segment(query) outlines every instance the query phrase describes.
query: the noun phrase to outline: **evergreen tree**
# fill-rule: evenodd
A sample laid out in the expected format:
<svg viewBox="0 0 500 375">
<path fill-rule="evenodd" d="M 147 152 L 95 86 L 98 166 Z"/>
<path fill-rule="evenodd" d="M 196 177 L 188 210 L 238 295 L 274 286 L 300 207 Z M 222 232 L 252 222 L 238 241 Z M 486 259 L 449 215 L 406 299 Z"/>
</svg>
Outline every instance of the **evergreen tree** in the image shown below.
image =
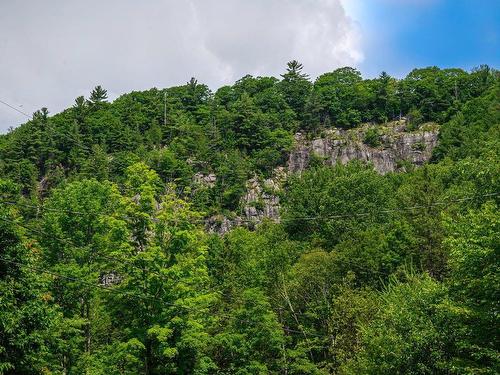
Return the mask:
<svg viewBox="0 0 500 375">
<path fill-rule="evenodd" d="M 303 65 L 296 61 L 295 59 L 287 63 L 287 68 L 286 73 L 281 75 L 283 79 L 280 83 L 279 87 L 287 103 L 294 111 L 298 119 L 303 119 L 305 114 L 305 108 L 308 97 L 312 87 L 312 85 L 307 74 L 302 73 Z"/>
<path fill-rule="evenodd" d="M 103 89 L 100 85 L 97 85 L 92 91 L 89 98 L 90 103 L 94 105 L 102 103 L 106 101 L 108 97 L 107 94 L 107 90 Z"/>
</svg>

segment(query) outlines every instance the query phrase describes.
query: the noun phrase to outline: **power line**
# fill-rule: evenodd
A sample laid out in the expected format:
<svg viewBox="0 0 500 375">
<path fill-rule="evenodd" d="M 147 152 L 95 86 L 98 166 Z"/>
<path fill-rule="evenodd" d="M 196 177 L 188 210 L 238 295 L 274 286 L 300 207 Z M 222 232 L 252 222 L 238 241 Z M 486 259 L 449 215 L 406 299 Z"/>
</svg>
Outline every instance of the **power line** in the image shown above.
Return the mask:
<svg viewBox="0 0 500 375">
<path fill-rule="evenodd" d="M 355 213 L 347 215 L 320 216 L 310 217 L 295 217 L 289 218 L 294 220 L 315 219 L 323 219 L 342 218 L 356 216 L 365 216 L 374 214 L 372 211 L 367 213 Z M 126 264 L 131 267 L 143 271 L 143 268 L 134 264 L 133 263 L 122 258 L 113 257 L 102 254 L 93 254 L 94 257 L 119 263 L 120 264 Z M 50 236 L 46 232 L 41 230 L 32 228 L 9 219 L 0 217 L 0 220 L 2 220 L 18 226 L 32 233 L 45 237 Z M 407 208 L 406 210 L 414 210 L 420 208 L 427 208 L 430 206 L 437 206 L 446 205 L 452 202 L 461 202 L 477 198 L 477 197 L 467 197 L 459 199 L 451 200 L 444 202 L 438 202 L 425 206 L 415 206 Z M 370 269 L 359 265 L 344 259 L 342 260 L 337 259 L 338 262 L 347 264 L 356 268 L 372 273 L 377 273 L 383 275 L 386 273 L 379 271 Z M 84 248 L 76 245 L 70 240 L 66 238 L 57 238 L 57 240 L 62 242 L 73 248 L 85 250 Z M 490 193 L 488 194 L 479 195 L 482 197 L 498 196 L 500 193 Z M 149 271 L 152 273 L 162 278 L 164 275 L 154 271 Z M 396 212 L 400 210 L 381 210 L 378 212 Z M 179 280 L 177 282 L 191 287 L 193 284 L 186 283 Z M 83 213 L 76 211 L 69 211 L 73 213 L 83 214 L 87 215 L 92 213 Z M 61 210 L 53 209 L 53 211 L 67 213 L 67 210 Z M 221 292 L 216 291 L 227 298 L 228 296 Z M 37 206 L 29 205 L 29 207 L 37 208 Z M 15 204 L 15 202 L 6 202 L 9 204 Z"/>
<path fill-rule="evenodd" d="M 114 261 L 120 264 L 124 263 L 134 269 L 144 271 L 143 268 L 128 261 L 122 258 L 118 258 L 107 256 L 103 254 L 92 254 L 92 258 Z M 0 220 L 16 225 L 34 234 L 37 234 L 43 236 L 47 236 L 46 232 L 32 228 L 14 221 L 1 217 Z M 150 270 L 146 273 L 156 275 L 163 281 L 172 281 L 177 284 L 181 284 L 187 286 L 194 286 L 195 284 L 190 283 L 180 280 L 170 280 L 163 275 L 154 270 Z M 216 293 L 232 302 L 234 302 L 235 297 L 231 295 L 218 290 L 217 291 L 215 286 L 210 288 L 199 291 L 205 293 Z M 365 268 L 347 260 L 343 260 L 342 262 L 349 264 L 362 270 L 383 275 L 385 275 L 385 273 L 376 270 L 372 270 Z M 69 239 L 63 238 L 59 238 L 57 239 L 76 249 L 83 250 L 87 250 L 87 249 L 74 245 Z M 105 273 L 101 269 L 100 273 Z"/>
<path fill-rule="evenodd" d="M 479 197 L 490 197 L 500 195 L 500 192 L 493 193 L 485 194 L 480 195 L 451 200 L 444 201 L 431 203 L 427 205 L 419 205 L 411 206 L 404 208 L 379 210 L 376 212 L 354 213 L 345 214 L 339 215 L 328 215 L 324 216 L 320 215 L 316 216 L 305 216 L 301 217 L 299 216 L 295 217 L 293 216 L 289 218 L 291 221 L 296 220 L 306 220 L 329 219 L 333 219 L 350 217 L 363 216 L 367 216 L 372 215 L 376 213 L 393 213 L 409 211 L 413 211 L 419 209 L 447 205 L 451 203 L 455 203 L 462 202 L 475 199 Z"/>
<path fill-rule="evenodd" d="M 112 294 L 116 294 L 124 296 L 139 298 L 140 299 L 158 302 L 158 298 L 150 296 L 127 292 L 115 289 L 109 288 L 99 284 L 94 284 L 80 278 L 72 276 L 68 276 L 42 268 L 38 267 L 29 266 L 16 261 L 11 260 L 4 257 L 0 256 L 0 260 L 12 264 L 38 272 L 50 275 L 54 277 L 60 278 L 79 283 L 94 288 L 104 290 Z M 206 314 L 208 312 L 204 309 L 196 308 L 179 304 L 161 301 L 161 304 L 168 306 Z M 304 332 L 288 328 L 289 327 L 281 327 L 285 332 L 304 335 Z M 224 317 L 229 319 L 233 319 L 233 316 L 226 314 L 218 313 L 218 316 Z M 323 338 L 330 338 L 329 336 L 313 334 L 314 333 L 308 333 L 308 335 Z M 243 323 L 254 323 L 247 319 L 243 320 L 238 320 L 238 322 Z"/>
<path fill-rule="evenodd" d="M 456 199 L 451 199 L 444 201 L 434 202 L 427 205 L 419 205 L 390 209 L 378 210 L 367 212 L 353 212 L 344 214 L 330 215 L 300 216 L 292 216 L 281 218 L 279 222 L 295 221 L 299 221 L 303 220 L 307 221 L 322 220 L 329 220 L 356 217 L 368 216 L 380 213 L 394 213 L 412 211 L 425 208 L 447 205 L 451 203 L 457 203 L 475 199 L 481 197 L 491 197 L 500 195 L 500 191 L 491 193 L 484 194 Z M 85 212 L 62 209 L 57 209 L 46 207 L 42 205 L 31 205 L 26 203 L 3 200 L 1 203 L 12 205 L 16 205 L 45 210 L 52 212 L 57 212 L 84 216 L 88 215 L 101 216 L 108 216 L 108 214 L 97 212 Z M 258 223 L 258 219 L 240 218 L 236 221 L 244 223 Z M 185 220 L 192 224 L 201 224 L 206 223 L 209 218 L 204 219 L 189 220 Z M 126 215 L 120 214 L 114 216 L 128 220 L 132 220 L 136 218 Z M 267 218 L 266 216 L 261 219 Z"/>
<path fill-rule="evenodd" d="M 126 259 L 113 257 L 102 254 L 95 253 L 90 256 L 98 259 L 112 261 L 117 262 L 120 264 L 125 264 L 137 270 L 144 271 L 142 267 L 136 265 Z M 32 233 L 41 236 L 48 236 L 48 234 L 42 230 L 31 228 L 27 226 L 5 218 L 1 217 L 0 216 L 0 220 L 4 221 L 17 226 L 26 230 Z M 177 283 L 182 284 L 186 286 L 193 286 L 194 284 L 187 283 L 181 280 L 169 280 L 163 275 L 153 270 L 150 270 L 149 273 L 153 274 L 159 277 L 164 281 L 174 281 Z M 88 250 L 84 248 L 76 245 L 70 240 L 66 238 L 57 238 L 56 240 L 60 241 L 71 247 L 75 249 L 82 250 Z M 203 292 L 217 292 L 224 295 L 213 288 L 208 288 L 210 289 Z"/>
<path fill-rule="evenodd" d="M 22 267 L 25 267 L 31 270 L 38 272 L 44 273 L 52 276 L 70 281 L 77 282 L 90 287 L 95 288 L 101 289 L 111 293 L 132 297 L 149 300 L 157 301 L 156 298 L 144 295 L 140 295 L 133 293 L 123 291 L 116 289 L 109 288 L 103 285 L 91 283 L 78 277 L 62 275 L 62 274 L 48 270 L 44 268 L 29 266 L 0 256 L 0 260 Z M 191 307 L 173 303 L 162 301 L 162 304 L 173 307 L 178 307 L 183 309 L 201 312 L 202 310 Z"/>
<path fill-rule="evenodd" d="M 94 254 L 91 256 L 98 259 L 114 261 L 120 264 L 126 264 L 132 268 L 141 271 L 145 269 L 133 263 L 122 258 L 118 258 L 107 256 L 103 254 Z M 33 234 L 37 234 L 43 236 L 48 236 L 46 232 L 23 225 L 15 221 L 0 217 L 0 220 L 15 225 L 28 231 Z M 195 284 L 186 282 L 182 280 L 171 280 L 154 270 L 149 270 L 145 273 L 157 275 L 162 281 L 172 281 L 176 284 L 184 285 L 190 287 L 194 286 Z M 235 297 L 216 289 L 216 286 L 214 286 L 198 292 L 209 293 L 216 293 L 222 297 L 227 298 L 229 301 L 234 302 Z M 346 260 L 336 260 L 340 263 L 345 263 L 355 267 L 361 270 L 364 270 L 376 274 L 385 275 L 385 273 L 377 270 L 371 270 L 367 268 Z M 88 250 L 72 243 L 72 241 L 66 238 L 59 238 L 57 239 L 76 249 L 83 250 Z M 105 273 L 102 269 L 98 273 Z"/>
<path fill-rule="evenodd" d="M 133 263 L 122 258 L 118 258 L 107 256 L 103 254 L 97 254 L 95 253 L 91 255 L 93 258 L 118 262 L 118 264 L 126 264 L 130 267 L 144 272 L 144 268 L 134 264 Z M 378 270 L 376 270 L 367 268 L 346 259 L 336 259 L 336 262 L 346 264 L 357 269 L 359 271 L 364 271 L 372 274 L 376 274 L 384 276 L 387 274 Z M 11 220 L 0 217 L 0 220 L 4 221 L 25 229 L 33 234 L 37 234 L 43 236 L 49 235 L 43 231 L 31 228 Z M 216 289 L 218 287 L 214 286 L 200 291 L 198 292 L 209 293 L 215 293 L 222 297 L 227 298 L 230 302 L 234 302 L 235 298 L 232 294 L 225 293 Z M 195 284 L 185 282 L 182 280 L 170 280 L 155 270 L 149 270 L 145 273 L 157 275 L 164 282 L 173 281 L 174 283 L 184 285 L 190 287 L 194 286 Z M 74 245 L 69 239 L 63 238 L 59 238 L 57 239 L 76 249 L 83 250 L 87 250 L 87 249 Z M 101 270 L 101 274 L 106 273 Z"/>
<path fill-rule="evenodd" d="M 32 118 L 31 116 L 15 107 L 6 102 L 2 100 L 0 100 L 0 104 L 1 103 L 10 108 L 20 113 L 30 119 Z"/>
<path fill-rule="evenodd" d="M 89 152 L 93 152 L 90 148 L 83 144 L 81 144 L 81 140 L 77 140 L 70 136 L 62 132 L 59 132 L 58 135 L 71 141 L 76 143 L 79 147 Z M 20 113 L 25 116 L 29 119 L 31 120 L 32 118 L 33 117 L 15 107 L 6 102 L 2 100 L 0 100 L 0 104 L 1 103 L 10 108 Z M 53 129 L 50 127 L 47 128 L 52 131 Z M 121 166 L 125 165 L 126 164 L 122 163 Z"/>
<path fill-rule="evenodd" d="M 101 254 L 93 254 L 93 258 L 98 258 L 106 260 L 116 261 L 120 264 L 124 263 L 134 269 L 145 271 L 142 267 L 136 265 L 127 260 L 108 256 Z M 376 270 L 367 268 L 359 265 L 346 259 L 336 259 L 336 262 L 346 264 L 359 270 L 357 271 L 363 271 L 384 276 L 386 273 Z M 229 301 L 234 303 L 236 297 L 231 294 L 225 293 L 216 289 L 216 285 L 214 287 L 199 291 L 203 293 L 216 293 L 222 297 L 227 298 Z M 0 217 L 0 220 L 16 225 L 26 230 L 39 235 L 48 235 L 45 232 L 31 228 L 11 220 Z M 156 275 L 163 281 L 172 281 L 154 270 L 150 270 L 146 273 Z M 87 250 L 81 247 L 76 246 L 69 240 L 65 238 L 59 238 L 59 240 L 77 249 Z M 173 280 L 175 283 L 191 287 L 195 285 L 195 284 L 185 282 L 181 280 Z M 105 273 L 101 269 L 100 274 Z M 302 313 L 298 313 L 298 315 L 305 315 Z"/>
<path fill-rule="evenodd" d="M 95 252 L 92 256 L 98 259 L 107 260 L 117 262 L 120 264 L 125 264 L 137 270 L 144 271 L 142 267 L 136 265 L 131 262 L 126 260 L 122 258 L 118 258 L 109 256 L 102 254 L 95 254 Z M 32 233 L 33 234 L 37 234 L 41 236 L 49 236 L 46 232 L 29 227 L 8 219 L 1 217 L 0 216 L 0 220 L 4 221 L 22 228 Z M 371 269 L 364 267 L 352 262 L 345 259 L 337 259 L 336 261 L 340 263 L 344 263 L 355 267 L 359 270 L 363 270 L 372 273 L 380 274 L 381 275 L 385 275 L 385 273 L 380 271 Z M 70 240 L 66 238 L 57 238 L 57 240 L 67 244 L 67 245 L 76 249 L 82 250 L 86 250 L 86 249 L 76 245 Z M 153 274 L 159 277 L 164 281 L 171 281 L 163 277 L 165 276 L 153 270 L 150 270 L 149 273 Z M 222 297 L 229 297 L 228 295 L 219 291 L 215 290 L 215 287 L 204 291 L 207 292 L 215 292 L 219 293 Z M 187 283 L 181 280 L 175 280 L 175 282 L 188 286 L 193 286 L 194 284 Z"/>
</svg>

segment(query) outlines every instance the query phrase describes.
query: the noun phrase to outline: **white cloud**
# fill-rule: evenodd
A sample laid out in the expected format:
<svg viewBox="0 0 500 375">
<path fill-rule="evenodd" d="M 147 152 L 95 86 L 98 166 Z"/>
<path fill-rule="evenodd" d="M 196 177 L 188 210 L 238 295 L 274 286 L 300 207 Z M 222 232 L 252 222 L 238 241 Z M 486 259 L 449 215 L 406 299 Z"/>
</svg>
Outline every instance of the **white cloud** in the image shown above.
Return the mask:
<svg viewBox="0 0 500 375">
<path fill-rule="evenodd" d="M 31 0 L 2 1 L 0 5 L 0 99 L 10 103 L 29 113 L 45 105 L 53 113 L 71 105 L 77 95 L 86 95 L 96 84 L 101 84 L 111 93 L 117 95 L 128 91 L 181 84 L 193 76 L 215 88 L 232 82 L 247 73 L 257 75 L 278 75 L 283 71 L 286 62 L 295 58 L 303 63 L 311 77 L 340 66 L 358 64 L 363 60 L 358 27 L 348 16 L 339 0 L 146 0 L 139 2 L 132 0 L 83 1 L 69 0 L 53 0 L 46 2 Z M 0 132 L 5 132 L 8 126 L 18 124 L 25 120 L 17 113 L 1 104 L 0 109 Z"/>
</svg>

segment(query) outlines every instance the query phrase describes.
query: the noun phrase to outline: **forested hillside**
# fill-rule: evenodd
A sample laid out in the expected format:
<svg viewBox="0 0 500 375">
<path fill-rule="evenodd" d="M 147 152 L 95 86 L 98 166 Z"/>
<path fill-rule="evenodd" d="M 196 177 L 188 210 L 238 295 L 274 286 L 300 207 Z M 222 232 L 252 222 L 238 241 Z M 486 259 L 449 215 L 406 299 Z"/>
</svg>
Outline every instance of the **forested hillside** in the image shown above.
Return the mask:
<svg viewBox="0 0 500 375">
<path fill-rule="evenodd" d="M 363 79 L 359 71 L 345 67 L 310 80 L 299 62 L 291 61 L 280 78 L 247 76 L 214 92 L 193 78 L 183 86 L 128 93 L 109 103 L 106 90 L 98 85 L 87 97 L 77 97 L 73 106 L 53 116 L 43 107 L 28 122 L 0 137 L 0 374 L 499 374 L 500 225 L 500 87 L 498 70 L 483 66 L 473 70 L 428 68 L 414 70 L 401 80 L 382 73 L 377 79 Z"/>
</svg>

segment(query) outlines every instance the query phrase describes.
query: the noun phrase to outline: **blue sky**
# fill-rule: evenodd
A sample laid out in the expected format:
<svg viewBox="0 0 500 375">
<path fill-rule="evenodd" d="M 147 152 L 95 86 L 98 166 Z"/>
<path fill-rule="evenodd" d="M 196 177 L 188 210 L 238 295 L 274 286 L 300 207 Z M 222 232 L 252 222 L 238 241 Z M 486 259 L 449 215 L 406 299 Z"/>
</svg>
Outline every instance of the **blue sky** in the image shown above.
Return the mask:
<svg viewBox="0 0 500 375">
<path fill-rule="evenodd" d="M 434 65 L 442 67 L 459 67 L 470 69 L 481 64 L 487 64 L 500 69 L 500 0 L 344 0 L 344 5 L 349 15 L 358 22 L 361 29 L 364 59 L 358 66 L 365 76 L 373 76 L 384 70 L 395 76 L 403 76 L 413 68 Z"/>
</svg>

